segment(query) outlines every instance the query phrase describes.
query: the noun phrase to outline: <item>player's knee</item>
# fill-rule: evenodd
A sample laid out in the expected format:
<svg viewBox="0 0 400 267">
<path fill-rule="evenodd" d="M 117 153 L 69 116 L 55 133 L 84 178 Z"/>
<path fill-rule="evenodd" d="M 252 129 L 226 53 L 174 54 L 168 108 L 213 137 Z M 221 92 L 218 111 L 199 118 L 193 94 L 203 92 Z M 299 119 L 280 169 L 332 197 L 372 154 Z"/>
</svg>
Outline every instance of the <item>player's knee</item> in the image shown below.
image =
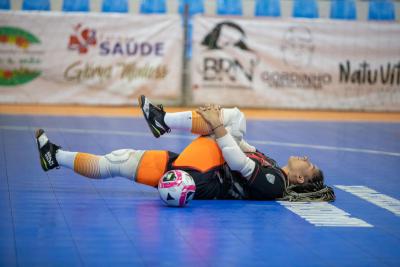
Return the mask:
<svg viewBox="0 0 400 267">
<path fill-rule="evenodd" d="M 244 113 L 239 110 L 239 109 L 235 107 L 232 110 L 233 115 L 231 119 L 231 123 L 230 127 L 231 131 L 231 135 L 235 137 L 236 139 L 241 140 L 246 132 L 246 119 Z"/>
<path fill-rule="evenodd" d="M 100 172 L 103 177 L 114 177 L 118 176 L 134 180 L 137 167 L 140 160 L 144 152 L 140 150 L 124 149 L 119 149 L 121 150 L 116 150 L 108 154 L 101 157 L 100 162 Z"/>
</svg>

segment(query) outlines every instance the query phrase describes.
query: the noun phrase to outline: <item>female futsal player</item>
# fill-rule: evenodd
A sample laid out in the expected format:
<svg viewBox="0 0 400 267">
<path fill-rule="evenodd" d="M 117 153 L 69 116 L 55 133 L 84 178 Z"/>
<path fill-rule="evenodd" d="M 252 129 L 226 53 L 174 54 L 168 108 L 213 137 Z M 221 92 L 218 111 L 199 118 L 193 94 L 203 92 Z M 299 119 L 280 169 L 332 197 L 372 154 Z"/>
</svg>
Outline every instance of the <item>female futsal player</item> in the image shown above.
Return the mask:
<svg viewBox="0 0 400 267">
<path fill-rule="evenodd" d="M 154 106 L 146 97 L 140 96 L 139 103 L 149 127 L 155 136 L 159 137 L 172 129 L 186 129 L 200 136 L 191 143 L 179 154 L 163 150 L 141 150 L 125 149 L 117 150 L 102 156 L 78 152 L 65 151 L 55 144 L 51 143 L 42 129 L 36 130 L 36 139 L 38 146 L 42 168 L 46 171 L 54 168 L 67 167 L 88 178 L 102 179 L 112 177 L 124 177 L 139 183 L 156 187 L 161 176 L 167 171 L 173 169 L 181 169 L 186 171 L 194 178 L 196 185 L 195 199 L 239 199 L 270 200 L 277 199 L 293 201 L 332 201 L 336 198 L 332 189 L 324 184 L 324 179 L 322 171 L 309 161 L 307 157 L 290 157 L 286 166 L 280 168 L 274 160 L 266 156 L 247 143 L 243 138 L 246 128 L 244 114 L 237 109 L 222 109 L 218 106 L 208 105 L 194 111 L 171 113 L 166 113 L 161 106 Z"/>
</svg>

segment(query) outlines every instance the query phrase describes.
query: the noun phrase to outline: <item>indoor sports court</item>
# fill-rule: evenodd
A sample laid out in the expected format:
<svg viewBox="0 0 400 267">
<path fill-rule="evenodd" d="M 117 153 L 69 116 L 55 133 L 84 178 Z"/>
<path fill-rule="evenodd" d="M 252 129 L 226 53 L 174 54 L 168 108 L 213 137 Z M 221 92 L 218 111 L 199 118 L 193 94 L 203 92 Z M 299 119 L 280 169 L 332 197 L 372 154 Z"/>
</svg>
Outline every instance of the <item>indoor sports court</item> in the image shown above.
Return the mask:
<svg viewBox="0 0 400 267">
<path fill-rule="evenodd" d="M 182 265 L 203 266 L 334 266 L 398 266 L 400 259 L 397 249 L 400 243 L 400 195 L 397 189 L 398 176 L 397 169 L 400 163 L 400 147 L 399 143 L 400 119 L 398 114 L 375 114 L 266 112 L 249 111 L 247 133 L 248 141 L 283 164 L 288 155 L 307 155 L 324 169 L 328 184 L 334 187 L 337 199 L 333 202 L 298 203 L 269 201 L 211 200 L 193 200 L 184 208 L 166 207 L 159 198 L 157 190 L 120 178 L 93 180 L 81 177 L 69 170 L 62 169 L 46 173 L 40 168 L 34 136 L 34 128 L 43 127 L 51 138 L 67 149 L 102 154 L 120 148 L 182 150 L 195 136 L 177 131 L 155 140 L 136 108 L 78 109 L 71 107 L 56 109 L 24 107 L 17 109 L 3 106 L 1 112 L 1 177 L 2 217 L 1 260 L 3 266 L 170 266 Z"/>
<path fill-rule="evenodd" d="M 400 46 L 400 0 L 119 0 L 0 0 L 0 266 L 197 266 L 201 267 L 250 266 L 338 266 L 400 266 L 400 175 Z M 324 183 L 334 189 L 335 201 L 230 200 L 189 200 L 185 207 L 169 207 L 161 200 L 158 189 L 123 178 L 89 179 L 63 166 L 44 172 L 48 163 L 35 130 L 42 128 L 50 140 L 65 150 L 102 155 L 121 149 L 182 151 L 198 136 L 187 131 L 174 129 L 158 138 L 154 137 L 142 112 L 140 95 L 146 95 L 155 105 L 162 104 L 167 113 L 182 113 L 210 103 L 229 108 L 238 107 L 246 115 L 245 140 L 282 166 L 286 165 L 290 156 L 306 156 L 325 173 Z M 234 135 L 230 127 L 226 135 Z"/>
</svg>

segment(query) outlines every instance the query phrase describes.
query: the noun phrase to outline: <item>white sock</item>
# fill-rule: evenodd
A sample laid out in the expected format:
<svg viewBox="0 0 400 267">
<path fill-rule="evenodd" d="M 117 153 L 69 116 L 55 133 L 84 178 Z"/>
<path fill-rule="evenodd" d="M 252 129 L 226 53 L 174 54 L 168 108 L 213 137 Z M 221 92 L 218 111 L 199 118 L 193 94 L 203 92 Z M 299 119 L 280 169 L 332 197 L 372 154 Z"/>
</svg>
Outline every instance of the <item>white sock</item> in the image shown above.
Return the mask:
<svg viewBox="0 0 400 267">
<path fill-rule="evenodd" d="M 184 130 L 188 130 L 190 131 L 192 127 L 192 111 L 187 111 L 183 112 L 165 113 L 164 121 L 170 128 L 175 129 Z M 223 122 L 225 126 L 229 126 L 232 122 L 233 120 L 237 119 L 240 114 L 239 110 L 236 108 L 232 108 L 228 109 L 224 108 L 222 111 Z"/>
<path fill-rule="evenodd" d="M 74 164 L 75 158 L 78 152 L 74 152 L 66 151 L 59 149 L 56 153 L 56 158 L 59 165 L 65 167 L 72 169 L 74 168 Z"/>
<path fill-rule="evenodd" d="M 164 122 L 172 129 L 177 129 L 182 130 L 191 131 L 192 125 L 192 111 L 187 111 L 183 112 L 165 113 Z"/>
</svg>

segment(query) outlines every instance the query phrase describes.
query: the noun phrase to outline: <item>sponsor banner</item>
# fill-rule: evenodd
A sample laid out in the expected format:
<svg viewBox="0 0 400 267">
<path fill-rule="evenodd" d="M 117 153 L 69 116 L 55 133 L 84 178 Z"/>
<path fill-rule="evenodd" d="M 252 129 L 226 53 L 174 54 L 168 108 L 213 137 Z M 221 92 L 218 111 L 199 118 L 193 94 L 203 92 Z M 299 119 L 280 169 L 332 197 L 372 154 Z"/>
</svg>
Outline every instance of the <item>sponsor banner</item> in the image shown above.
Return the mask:
<svg viewBox="0 0 400 267">
<path fill-rule="evenodd" d="M 400 23 L 362 22 L 327 20 L 271 19 L 255 19 L 197 16 L 194 20 L 192 75 L 192 92 L 194 104 L 216 103 L 246 107 L 300 108 L 309 109 L 344 109 L 394 111 L 400 111 Z"/>
<path fill-rule="evenodd" d="M 0 103 L 55 103 L 100 104 L 133 104 L 139 94 L 145 94 L 152 98 L 170 102 L 175 101 L 181 97 L 182 48 L 183 41 L 180 15 L 169 15 L 135 16 L 123 14 L 96 14 L 23 12 L 2 12 L 0 18 Z"/>
</svg>

